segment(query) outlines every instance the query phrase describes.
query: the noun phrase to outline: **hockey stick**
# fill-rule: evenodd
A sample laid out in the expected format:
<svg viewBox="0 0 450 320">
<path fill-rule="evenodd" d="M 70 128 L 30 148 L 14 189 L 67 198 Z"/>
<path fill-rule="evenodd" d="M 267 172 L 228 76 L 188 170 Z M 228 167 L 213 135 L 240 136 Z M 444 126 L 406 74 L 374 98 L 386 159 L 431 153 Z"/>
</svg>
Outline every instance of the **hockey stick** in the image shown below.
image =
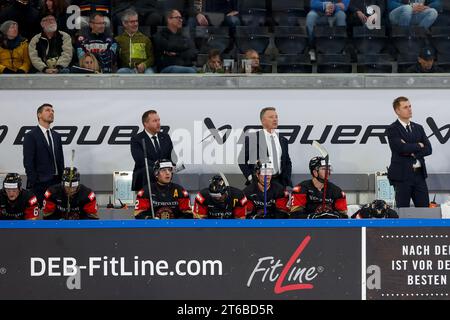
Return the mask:
<svg viewBox="0 0 450 320">
<path fill-rule="evenodd" d="M 325 148 L 317 141 L 315 141 L 317 140 L 313 141 L 312 146 L 317 149 L 323 158 L 325 158 L 325 164 L 326 168 L 323 193 L 322 204 L 322 211 L 326 210 L 325 209 L 325 202 L 327 189 L 328 179 L 328 173 L 329 169 L 328 168 L 329 158 L 329 154 Z"/>
<path fill-rule="evenodd" d="M 265 173 L 264 178 L 264 218 L 266 217 L 267 213 L 267 176 Z"/>
<path fill-rule="evenodd" d="M 145 139 L 142 139 L 143 148 L 144 154 L 145 167 L 146 173 L 147 182 L 149 191 L 149 197 L 151 209 L 152 219 L 155 219 L 154 208 L 153 206 L 152 195 L 151 185 L 149 171 L 147 155 L 147 151 L 146 146 Z"/>
<path fill-rule="evenodd" d="M 75 151 L 73 148 L 71 151 L 71 152 L 70 172 L 69 173 L 69 187 L 71 191 L 72 185 L 73 176 L 74 162 Z M 71 209 L 70 198 L 70 192 L 67 196 L 67 212 L 66 216 L 68 217 L 68 214 L 69 216 Z"/>
</svg>

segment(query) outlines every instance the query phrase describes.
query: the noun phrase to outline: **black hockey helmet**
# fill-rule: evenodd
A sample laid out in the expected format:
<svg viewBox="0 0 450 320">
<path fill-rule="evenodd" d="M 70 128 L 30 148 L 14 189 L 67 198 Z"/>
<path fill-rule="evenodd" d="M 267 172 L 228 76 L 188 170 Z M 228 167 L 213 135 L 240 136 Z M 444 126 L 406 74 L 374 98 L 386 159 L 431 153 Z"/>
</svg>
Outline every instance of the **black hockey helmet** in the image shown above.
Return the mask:
<svg viewBox="0 0 450 320">
<path fill-rule="evenodd" d="M 21 189 L 22 184 L 22 180 L 19 174 L 17 173 L 8 173 L 5 178 L 3 182 L 3 188 L 6 189 Z"/>
<path fill-rule="evenodd" d="M 254 173 L 255 175 L 261 173 L 262 170 L 262 174 L 267 175 L 272 175 L 273 173 L 273 166 L 271 162 L 270 161 L 264 162 L 266 161 L 257 160 L 254 167 Z"/>
<path fill-rule="evenodd" d="M 65 167 L 62 176 L 62 183 L 64 187 L 78 187 L 80 179 L 80 175 L 76 167 L 71 168 L 69 167 Z"/>
<path fill-rule="evenodd" d="M 311 174 L 312 174 L 314 170 L 318 170 L 321 167 L 323 167 L 327 166 L 327 160 L 323 157 L 318 156 L 313 158 L 312 158 L 309 163 L 309 167 Z M 330 164 L 328 161 L 328 166 L 330 166 Z"/>
<path fill-rule="evenodd" d="M 386 211 L 387 211 L 389 207 L 387 203 L 383 200 L 376 199 L 370 204 L 371 210 L 372 217 L 373 216 L 377 218 L 385 217 L 386 215 Z"/>
<path fill-rule="evenodd" d="M 155 177 L 157 176 L 160 170 L 167 168 L 169 168 L 173 170 L 174 166 L 171 160 L 165 159 L 161 159 L 154 162 L 153 173 Z"/>
<path fill-rule="evenodd" d="M 213 176 L 210 182 L 209 189 L 210 194 L 213 196 L 221 196 L 227 192 L 227 187 L 224 180 L 223 179 L 220 175 L 217 175 Z"/>
</svg>

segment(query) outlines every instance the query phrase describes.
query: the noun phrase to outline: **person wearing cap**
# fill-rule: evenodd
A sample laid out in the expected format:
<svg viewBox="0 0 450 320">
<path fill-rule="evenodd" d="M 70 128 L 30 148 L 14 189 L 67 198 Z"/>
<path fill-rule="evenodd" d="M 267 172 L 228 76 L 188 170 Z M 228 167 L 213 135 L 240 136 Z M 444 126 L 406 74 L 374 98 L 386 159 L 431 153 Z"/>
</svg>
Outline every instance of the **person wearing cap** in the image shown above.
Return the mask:
<svg viewBox="0 0 450 320">
<path fill-rule="evenodd" d="M 276 182 L 272 183 L 271 180 L 273 172 L 273 167 L 271 163 L 265 163 L 259 160 L 255 164 L 254 178 L 252 179 L 252 183 L 243 190 L 248 200 L 247 205 L 247 219 L 259 219 L 263 218 L 270 219 L 281 219 L 289 217 L 289 208 L 287 207 L 289 200 L 289 192 L 283 187 Z"/>
<path fill-rule="evenodd" d="M 163 159 L 155 162 L 153 172 L 156 182 L 151 182 L 151 191 L 152 197 L 150 197 L 149 186 L 145 185 L 137 194 L 134 215 L 136 219 L 192 219 L 192 212 L 189 195 L 185 188 L 172 182 L 174 167 L 173 163 L 168 159 Z"/>
<path fill-rule="evenodd" d="M 99 219 L 97 214 L 98 208 L 95 194 L 91 189 L 80 183 L 80 175 L 76 167 L 71 168 L 67 167 L 64 170 L 61 183 L 54 185 L 47 189 L 45 196 L 43 212 L 43 218 L 46 220 L 72 220 Z"/>
<path fill-rule="evenodd" d="M 313 157 L 309 163 L 309 167 L 312 179 L 304 181 L 295 186 L 292 191 L 291 218 L 304 219 L 331 219 L 348 218 L 347 213 L 347 204 L 346 195 L 341 188 L 329 181 L 331 173 L 331 166 L 327 159 L 320 157 Z"/>
<path fill-rule="evenodd" d="M 72 59 L 73 51 L 71 36 L 65 32 L 58 30 L 58 26 L 55 17 L 49 14 L 43 17 L 41 21 L 42 32 L 34 36 L 31 40 L 28 48 L 30 59 L 34 67 L 40 72 L 48 74 L 69 73 L 68 67 Z"/>
<path fill-rule="evenodd" d="M 435 58 L 434 49 L 430 47 L 425 47 L 420 50 L 417 63 L 407 69 L 407 73 L 440 73 L 444 72 L 442 69 L 435 64 Z"/>
<path fill-rule="evenodd" d="M 397 25 L 403 27 L 407 27 L 414 25 L 422 27 L 428 29 L 433 25 L 438 16 L 438 10 L 435 10 L 436 4 L 431 5 L 431 3 L 436 1 L 412 0 L 388 0 L 389 19 L 392 25 Z"/>
<path fill-rule="evenodd" d="M 8 173 L 3 182 L 3 186 L 0 192 L 0 220 L 36 220 L 39 216 L 39 211 L 38 200 L 32 191 L 22 189 L 22 179 L 18 173 Z"/>
<path fill-rule="evenodd" d="M 0 74 L 23 74 L 29 72 L 31 64 L 28 51 L 28 41 L 19 34 L 19 27 L 17 22 L 9 20 L 0 25 Z"/>
<path fill-rule="evenodd" d="M 223 177 L 219 175 L 214 175 L 210 181 L 209 187 L 202 190 L 198 193 L 195 199 L 193 214 L 195 219 L 246 219 L 247 199 L 244 193 L 240 190 L 231 186 L 228 186 Z"/>
</svg>

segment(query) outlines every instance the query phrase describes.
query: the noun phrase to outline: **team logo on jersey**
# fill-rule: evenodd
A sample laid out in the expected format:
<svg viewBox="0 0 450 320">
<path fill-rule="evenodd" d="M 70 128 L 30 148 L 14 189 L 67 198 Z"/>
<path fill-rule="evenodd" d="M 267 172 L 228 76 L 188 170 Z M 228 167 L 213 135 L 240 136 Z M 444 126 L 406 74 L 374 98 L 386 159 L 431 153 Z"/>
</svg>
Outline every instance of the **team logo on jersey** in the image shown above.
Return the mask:
<svg viewBox="0 0 450 320">
<path fill-rule="evenodd" d="M 173 195 L 174 198 L 178 198 L 178 191 L 179 190 L 175 189 Z"/>
<path fill-rule="evenodd" d="M 37 203 L 37 199 L 36 196 L 34 196 L 29 200 L 29 204 L 31 205 L 35 205 Z"/>
<path fill-rule="evenodd" d="M 196 197 L 196 200 L 202 204 L 205 200 L 199 192 Z"/>
<path fill-rule="evenodd" d="M 245 195 L 241 200 L 240 202 L 243 207 L 247 202 L 247 198 Z"/>
<path fill-rule="evenodd" d="M 92 192 L 88 195 L 88 197 L 92 202 L 95 198 L 95 194 L 96 193 Z"/>
<path fill-rule="evenodd" d="M 44 195 L 46 197 L 44 198 L 49 198 L 51 196 L 51 192 L 47 190 Z"/>
</svg>

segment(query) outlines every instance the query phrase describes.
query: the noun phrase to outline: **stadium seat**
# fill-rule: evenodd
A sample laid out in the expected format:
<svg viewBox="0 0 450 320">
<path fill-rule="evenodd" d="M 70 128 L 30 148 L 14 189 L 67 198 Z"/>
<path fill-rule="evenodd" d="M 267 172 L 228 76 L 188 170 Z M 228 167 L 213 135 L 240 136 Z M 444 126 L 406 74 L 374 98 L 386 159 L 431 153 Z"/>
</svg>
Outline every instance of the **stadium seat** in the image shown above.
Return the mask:
<svg viewBox="0 0 450 320">
<path fill-rule="evenodd" d="M 320 54 L 317 58 L 317 73 L 352 73 L 352 65 L 350 62 L 350 55 L 346 54 Z"/>
<path fill-rule="evenodd" d="M 435 27 L 431 28 L 431 37 L 432 43 L 435 48 L 438 52 L 438 53 L 445 54 L 450 54 L 450 27 Z"/>
<path fill-rule="evenodd" d="M 409 27 L 405 27 L 393 26 L 391 32 L 391 37 L 393 44 L 399 53 L 404 55 L 411 54 L 418 54 L 420 50 L 425 44 L 426 36 L 427 32 L 424 28 L 415 26 Z"/>
<path fill-rule="evenodd" d="M 253 49 L 257 51 L 261 56 L 265 52 L 268 46 L 270 41 L 270 37 L 268 33 L 268 27 L 253 27 L 237 26 L 236 29 L 236 44 L 238 48 L 240 53 L 243 53 L 249 49 Z"/>
<path fill-rule="evenodd" d="M 304 0 L 284 0 L 282 1 L 272 1 L 272 17 L 275 25 L 280 26 L 305 26 L 306 15 L 304 7 Z"/>
<path fill-rule="evenodd" d="M 298 55 L 294 54 L 287 55 L 278 55 L 276 60 L 277 64 L 277 73 L 312 73 L 312 67 L 309 55 L 305 54 Z"/>
<path fill-rule="evenodd" d="M 280 54 L 298 54 L 303 53 L 308 43 L 308 38 L 307 33 L 305 27 L 274 27 L 274 41 L 277 48 Z"/>
<path fill-rule="evenodd" d="M 399 54 L 397 58 L 398 72 L 399 73 L 406 73 L 407 69 L 413 65 L 417 63 L 418 57 L 418 55 L 413 53 L 411 54 Z"/>
<path fill-rule="evenodd" d="M 238 3 L 239 12 L 243 26 L 264 26 L 266 23 L 266 15 L 267 13 L 266 0 L 239 0 Z"/>
<path fill-rule="evenodd" d="M 225 27 L 197 26 L 195 30 L 195 40 L 196 46 L 200 53 L 208 53 L 212 49 L 218 49 L 222 54 L 230 45 L 229 27 Z"/>
<path fill-rule="evenodd" d="M 392 64 L 393 60 L 391 56 L 387 54 L 374 54 L 372 55 L 368 54 L 360 54 L 357 58 L 357 73 L 392 73 Z"/>
<path fill-rule="evenodd" d="M 346 27 L 335 27 L 323 26 L 319 25 L 314 27 L 314 32 L 316 40 L 316 49 L 319 53 L 328 54 L 339 54 L 344 50 L 346 43 L 347 38 L 347 34 Z"/>
<path fill-rule="evenodd" d="M 439 54 L 436 61 L 438 66 L 445 72 L 448 73 L 450 73 L 450 54 Z"/>
<path fill-rule="evenodd" d="M 364 54 L 377 54 L 382 51 L 386 44 L 386 31 L 385 27 L 381 27 L 381 29 L 375 29 L 371 30 L 364 26 L 354 26 L 353 29 L 353 43 L 358 52 Z"/>
</svg>

